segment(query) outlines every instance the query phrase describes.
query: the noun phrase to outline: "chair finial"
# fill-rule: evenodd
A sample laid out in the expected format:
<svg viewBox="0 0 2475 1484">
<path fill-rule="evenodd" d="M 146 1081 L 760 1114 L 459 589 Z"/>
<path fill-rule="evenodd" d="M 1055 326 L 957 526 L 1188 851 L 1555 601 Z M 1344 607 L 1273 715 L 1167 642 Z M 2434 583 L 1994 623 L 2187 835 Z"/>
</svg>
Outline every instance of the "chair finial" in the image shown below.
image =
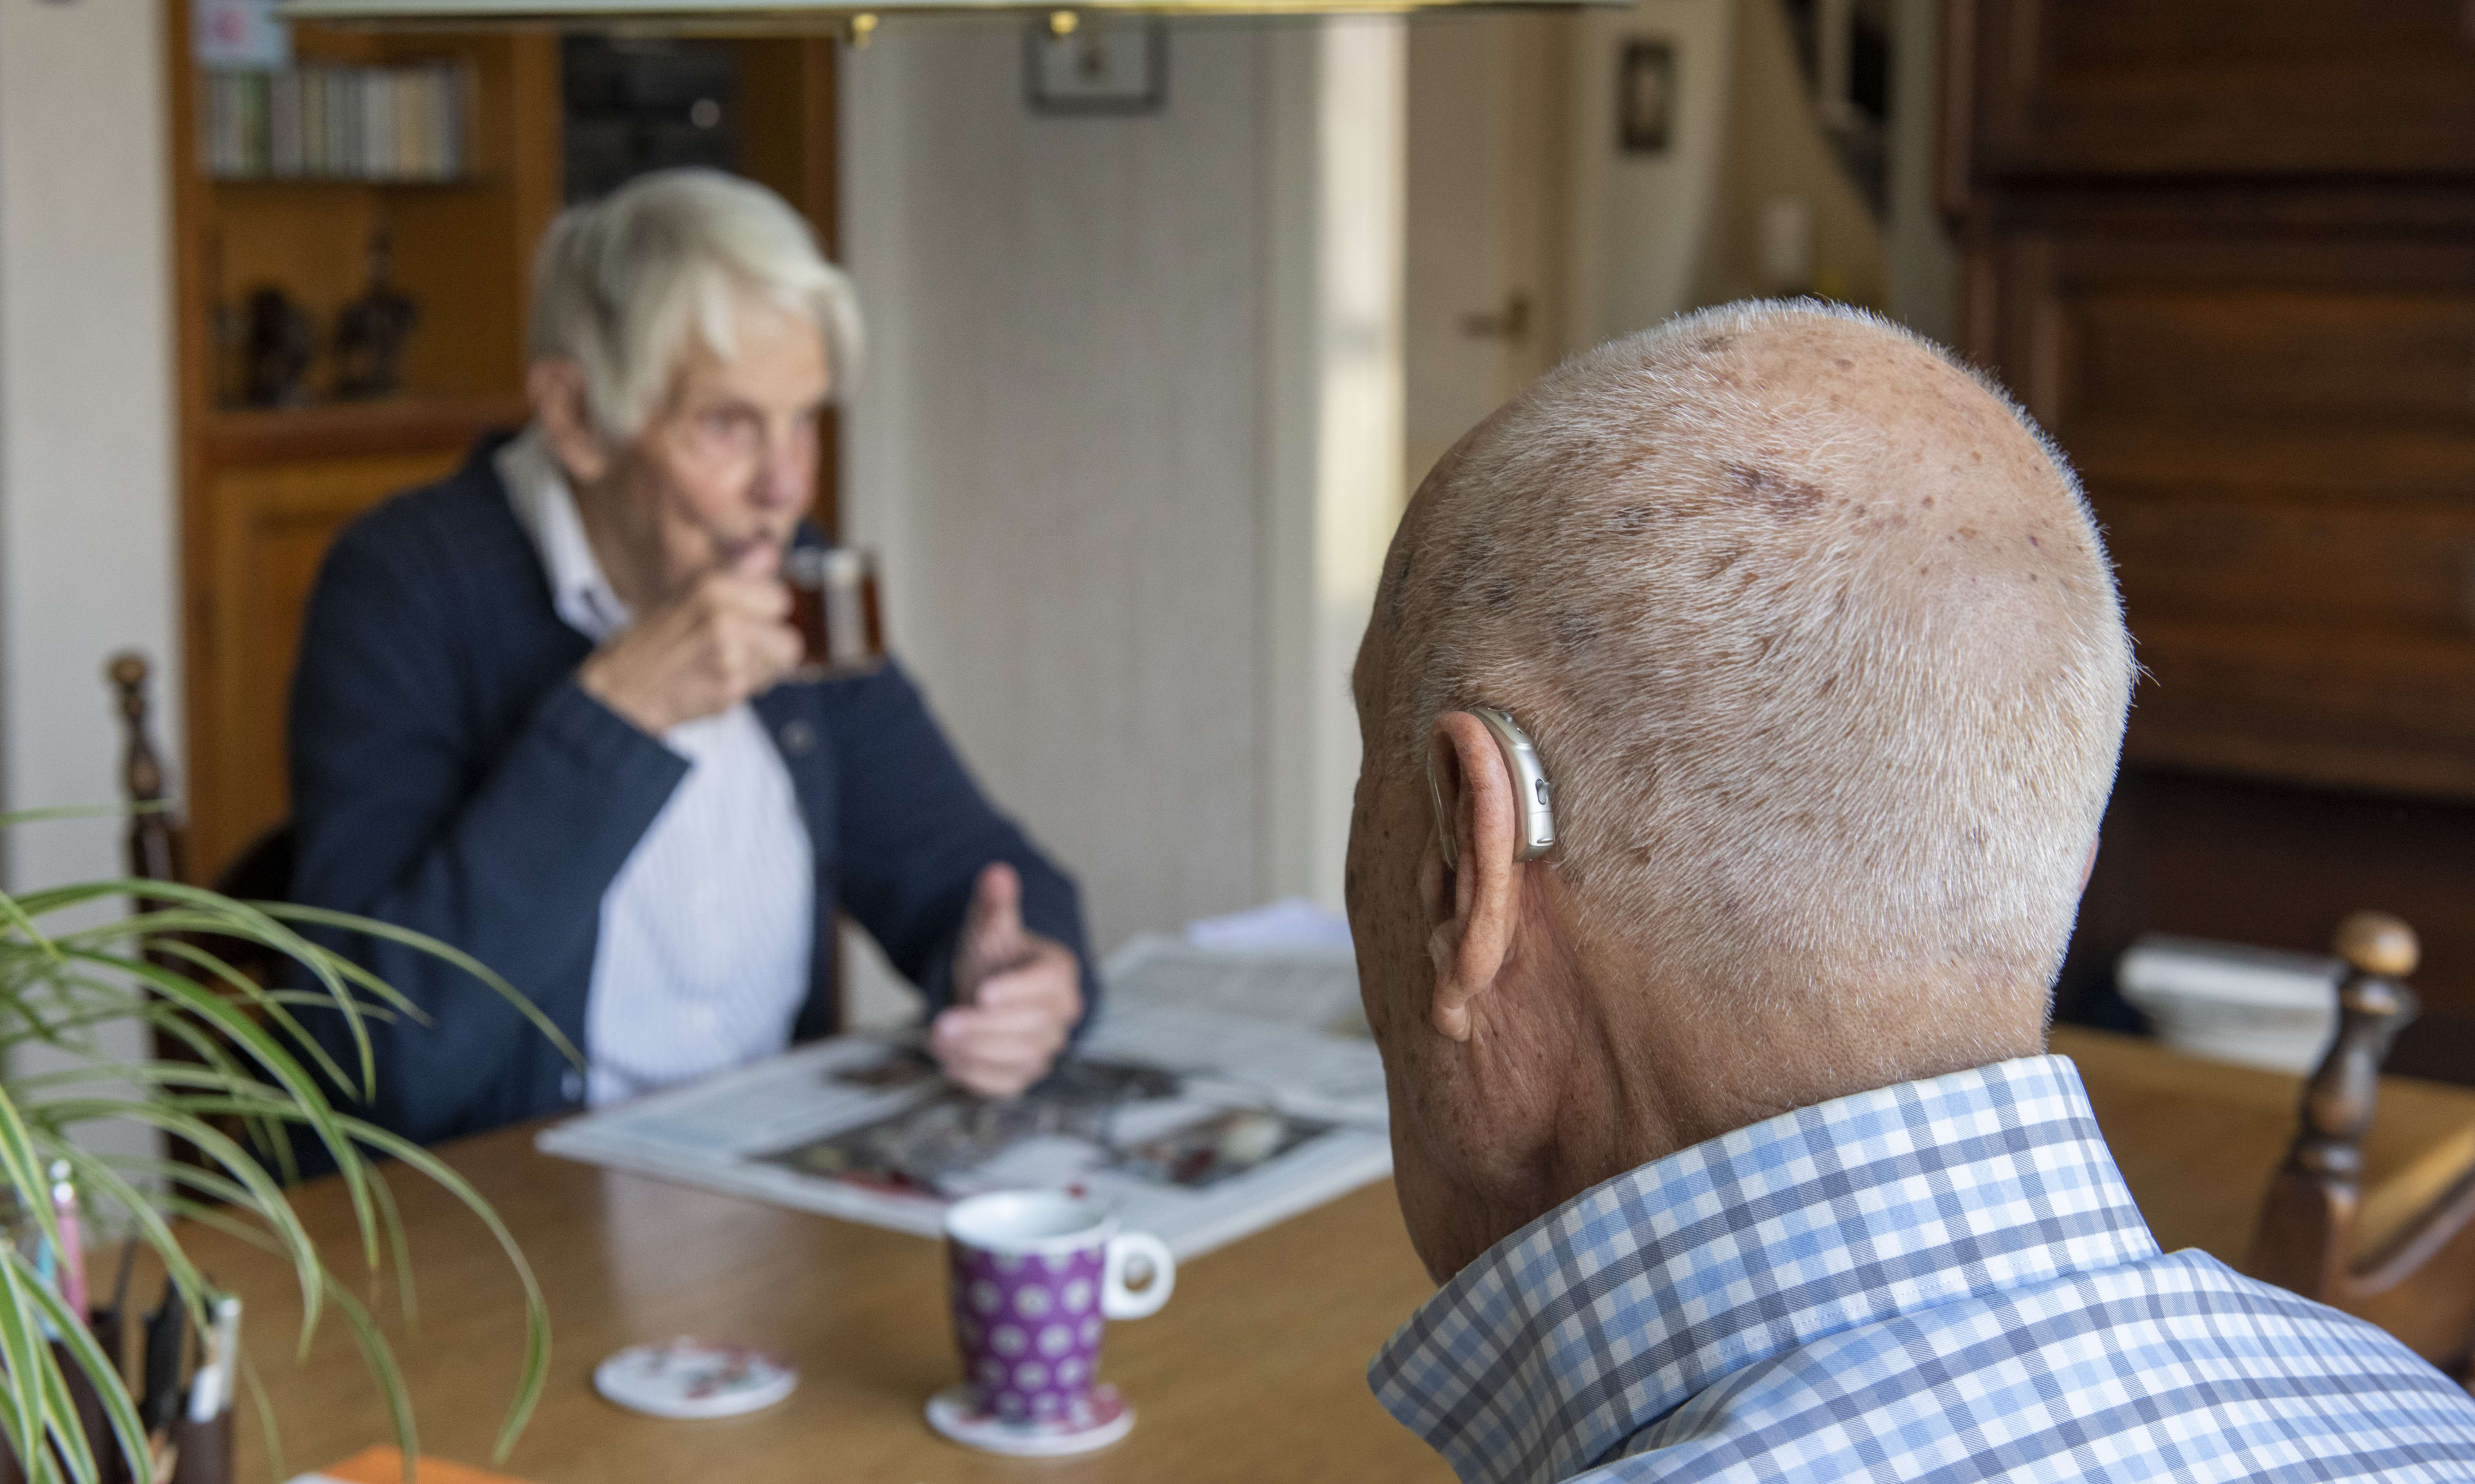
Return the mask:
<svg viewBox="0 0 2475 1484">
<path fill-rule="evenodd" d="M 2374 911 L 2359 911 L 2340 921 L 2333 937 L 2333 951 L 2359 973 L 2395 979 L 2414 974 L 2419 962 L 2419 942 L 2411 925 L 2391 914 Z"/>
</svg>

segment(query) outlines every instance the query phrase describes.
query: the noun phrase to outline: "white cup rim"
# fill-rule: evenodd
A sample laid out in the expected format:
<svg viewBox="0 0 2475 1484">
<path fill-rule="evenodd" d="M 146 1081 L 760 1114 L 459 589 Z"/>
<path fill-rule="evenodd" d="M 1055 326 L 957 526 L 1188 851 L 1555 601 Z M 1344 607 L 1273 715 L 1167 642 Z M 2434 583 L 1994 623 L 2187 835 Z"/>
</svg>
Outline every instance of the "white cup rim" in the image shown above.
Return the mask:
<svg viewBox="0 0 2475 1484">
<path fill-rule="evenodd" d="M 996 1253 L 1054 1254 L 1078 1252 L 1101 1246 L 1115 1234 L 1116 1221 L 1096 1200 L 1061 1191 L 1001 1191 L 968 1197 L 948 1207 L 943 1225 L 949 1239 L 975 1249 Z"/>
</svg>

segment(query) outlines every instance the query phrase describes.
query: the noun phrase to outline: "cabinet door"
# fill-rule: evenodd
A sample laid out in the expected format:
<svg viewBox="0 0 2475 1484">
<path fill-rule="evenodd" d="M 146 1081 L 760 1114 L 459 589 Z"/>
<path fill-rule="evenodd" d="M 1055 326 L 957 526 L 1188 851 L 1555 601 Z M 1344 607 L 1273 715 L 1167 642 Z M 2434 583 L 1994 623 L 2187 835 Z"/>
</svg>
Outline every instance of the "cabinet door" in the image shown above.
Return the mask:
<svg viewBox="0 0 2475 1484">
<path fill-rule="evenodd" d="M 1996 287 L 1993 322 L 1982 346 L 2078 464 L 2110 543 L 2144 669 L 2127 742 L 2132 761 L 2475 798 L 2475 222 L 2410 227 L 2257 222 L 2214 231 L 2204 210 L 2020 226 L 1997 236 L 1986 271 Z"/>
<path fill-rule="evenodd" d="M 285 709 L 306 603 L 328 547 L 347 521 L 392 493 L 434 480 L 453 470 L 461 450 L 429 453 L 331 459 L 212 472 L 204 487 L 204 580 L 193 593 L 191 711 L 190 866 L 208 881 L 256 835 L 288 815 Z"/>
<path fill-rule="evenodd" d="M 1970 136 L 1976 178 L 1989 181 L 2034 176 L 2298 176 L 2338 174 L 2475 175 L 2475 11 L 2459 0 L 1951 0 L 1950 56 L 1969 70 L 1954 78 L 1954 100 L 1974 115 Z"/>
</svg>

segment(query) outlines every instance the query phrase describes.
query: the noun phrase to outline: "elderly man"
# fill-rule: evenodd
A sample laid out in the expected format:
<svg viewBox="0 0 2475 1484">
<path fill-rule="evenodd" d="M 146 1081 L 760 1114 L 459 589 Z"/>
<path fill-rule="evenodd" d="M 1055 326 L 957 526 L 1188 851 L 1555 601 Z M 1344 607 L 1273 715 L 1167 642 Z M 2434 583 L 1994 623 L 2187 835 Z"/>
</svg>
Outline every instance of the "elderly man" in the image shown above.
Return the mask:
<svg viewBox="0 0 2475 1484">
<path fill-rule="evenodd" d="M 803 651 L 777 572 L 786 545 L 818 539 L 808 526 L 823 408 L 851 379 L 860 335 L 851 291 L 789 207 L 759 187 L 709 171 L 653 174 L 557 219 L 538 254 L 527 387 L 534 420 L 518 437 L 487 440 L 450 479 L 391 499 L 344 532 L 328 557 L 307 612 L 289 734 L 298 845 L 295 899 L 421 931 L 466 952 L 518 985 L 590 1060 L 582 1077 L 507 1004 L 462 971 L 387 939 L 356 936 L 341 945 L 428 1014 L 375 1026 L 380 1122 L 425 1141 L 632 1094 L 755 1059 L 836 1024 L 833 926 L 838 906 L 865 927 L 939 1009 L 928 1044 L 954 1081 L 987 1095 L 1014 1094 L 1044 1073 L 1092 997 L 1074 887 L 984 801 L 901 670 L 821 683 L 785 683 Z M 354 1066 L 346 1027 L 331 1017 L 319 1033 Z"/>
<path fill-rule="evenodd" d="M 1347 878 L 1366 1010 L 1386 1064 L 1400 1200 L 1415 1247 L 1442 1286 L 1373 1364 L 1378 1398 L 1474 1484 L 1632 1479 L 2466 1478 L 2475 1474 L 2475 1403 L 2386 1334 L 2187 1252 L 2162 1255 L 2119 1177 L 2071 1063 L 2042 1054 L 2046 1007 L 2115 768 L 2133 667 L 2104 551 L 2070 471 L 2021 411 L 1924 343 L 1861 314 L 1758 304 L 1701 314 L 1577 358 L 1487 420 L 1432 473 L 1397 533 L 1354 680 L 1365 744 Z"/>
</svg>

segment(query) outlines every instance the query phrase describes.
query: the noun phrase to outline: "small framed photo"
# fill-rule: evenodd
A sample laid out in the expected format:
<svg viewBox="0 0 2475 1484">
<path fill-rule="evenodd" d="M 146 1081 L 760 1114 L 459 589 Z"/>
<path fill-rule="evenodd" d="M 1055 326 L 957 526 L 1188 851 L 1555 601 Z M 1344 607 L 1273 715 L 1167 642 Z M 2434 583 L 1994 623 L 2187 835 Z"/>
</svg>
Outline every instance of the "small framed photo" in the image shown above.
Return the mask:
<svg viewBox="0 0 2475 1484">
<path fill-rule="evenodd" d="M 1055 35 L 1046 21 L 1035 21 L 1025 29 L 1026 101 L 1034 112 L 1049 114 L 1142 114 L 1160 111 L 1164 106 L 1167 81 L 1167 36 L 1164 23 L 1155 17 L 1101 18 L 1086 13 L 1077 27 L 1064 36 Z"/>
<path fill-rule="evenodd" d="M 1628 154 L 1664 154 L 1669 145 L 1675 95 L 1675 55 L 1672 43 L 1662 39 L 1636 39 L 1628 42 L 1623 50 L 1617 93 L 1619 141 Z"/>
</svg>

